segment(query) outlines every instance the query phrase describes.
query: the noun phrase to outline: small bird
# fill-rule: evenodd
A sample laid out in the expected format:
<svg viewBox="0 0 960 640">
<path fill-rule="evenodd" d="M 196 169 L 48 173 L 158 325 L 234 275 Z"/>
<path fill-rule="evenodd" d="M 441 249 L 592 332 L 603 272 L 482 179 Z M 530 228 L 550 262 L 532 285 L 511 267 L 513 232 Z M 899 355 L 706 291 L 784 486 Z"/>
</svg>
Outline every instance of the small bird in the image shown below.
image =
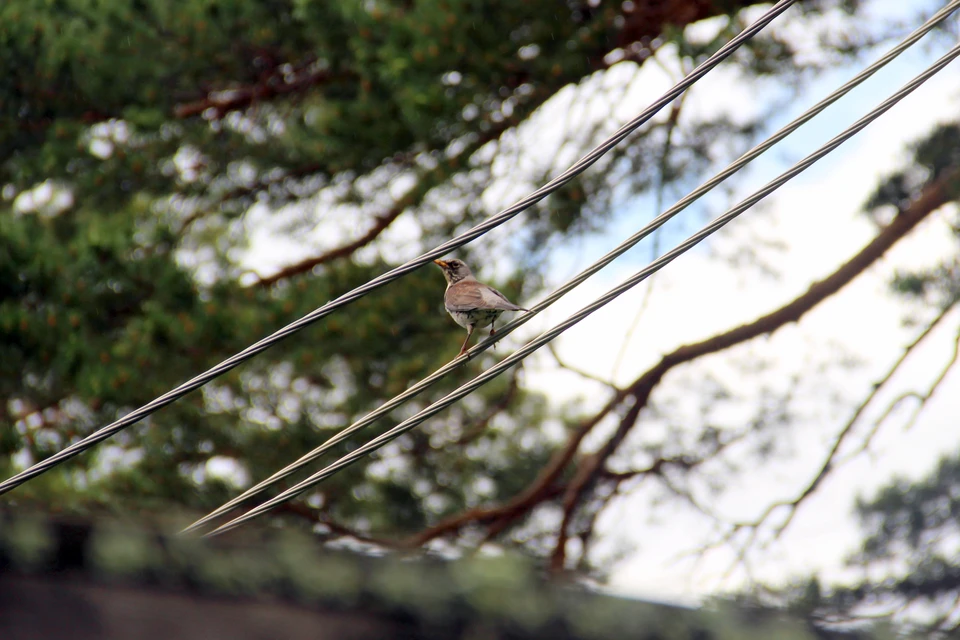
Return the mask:
<svg viewBox="0 0 960 640">
<path fill-rule="evenodd" d="M 448 260 L 433 260 L 442 270 L 447 283 L 444 299 L 445 309 L 459 325 L 467 329 L 468 334 L 457 357 L 466 353 L 468 341 L 475 329 L 491 326 L 490 335 L 494 335 L 495 331 L 493 324 L 504 311 L 530 311 L 514 305 L 501 293 L 495 289 L 476 280 L 470 269 L 463 261 L 457 259 Z"/>
</svg>

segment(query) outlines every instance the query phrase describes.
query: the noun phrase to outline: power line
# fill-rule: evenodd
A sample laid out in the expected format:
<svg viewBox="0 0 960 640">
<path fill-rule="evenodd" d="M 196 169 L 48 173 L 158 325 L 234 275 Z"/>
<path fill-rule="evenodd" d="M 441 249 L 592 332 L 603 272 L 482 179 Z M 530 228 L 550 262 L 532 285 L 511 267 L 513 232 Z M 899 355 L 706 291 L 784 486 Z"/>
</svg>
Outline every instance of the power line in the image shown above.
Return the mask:
<svg viewBox="0 0 960 640">
<path fill-rule="evenodd" d="M 576 313 L 536 338 L 502 361 L 423 410 L 282 493 L 210 532 L 206 536 L 215 536 L 233 529 L 296 496 L 418 425 L 494 378 L 597 310 L 604 306 L 674 260 L 832 151 L 888 110 L 948 64 L 960 54 L 960 43 L 894 94 L 837 136 L 733 208 L 729 210 L 683 242 L 622 283 Z"/>
<path fill-rule="evenodd" d="M 856 87 L 915 43 L 960 6 L 960 0 L 953 0 L 905 38 L 899 44 L 836 90 L 764 141 L 743 155 L 723 170 L 658 216 L 640 230 L 558 289 L 531 309 L 530 313 L 521 316 L 499 329 L 496 335 L 479 343 L 466 354 L 457 358 L 330 438 L 321 445 L 198 520 L 183 530 L 183 533 L 194 531 L 214 519 L 226 513 L 281 480 L 288 477 L 319 457 L 334 446 L 420 393 L 458 367 L 479 354 L 550 306 L 568 292 L 605 267 L 698 199 Z"/>
<path fill-rule="evenodd" d="M 515 204 L 460 235 L 347 293 L 330 302 L 225 360 L 212 368 L 42 461 L 0 483 L 0 494 L 5 493 L 34 477 L 79 454 L 257 355 L 282 340 L 338 309 L 473 240 L 511 219 L 576 177 L 736 50 L 798 0 L 780 0 L 777 4 L 695 69 L 644 111 L 587 154 L 566 171 Z"/>
</svg>

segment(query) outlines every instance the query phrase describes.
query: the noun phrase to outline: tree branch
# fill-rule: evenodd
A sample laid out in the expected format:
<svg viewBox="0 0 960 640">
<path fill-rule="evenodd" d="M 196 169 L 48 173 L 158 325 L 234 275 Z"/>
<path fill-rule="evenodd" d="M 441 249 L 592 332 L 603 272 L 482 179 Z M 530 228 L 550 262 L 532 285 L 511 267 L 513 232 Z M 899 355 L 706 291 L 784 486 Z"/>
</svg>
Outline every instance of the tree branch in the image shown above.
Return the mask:
<svg viewBox="0 0 960 640">
<path fill-rule="evenodd" d="M 346 244 L 288 266 L 271 275 L 259 279 L 253 286 L 266 287 L 288 278 L 308 272 L 315 267 L 331 261 L 352 255 L 355 251 L 368 245 L 378 238 L 407 208 L 416 204 L 435 186 L 442 181 L 450 169 L 459 165 L 461 158 L 467 157 L 488 143 L 498 139 L 504 131 L 519 124 L 521 114 L 516 112 L 513 118 L 505 118 L 485 132 L 467 143 L 466 147 L 457 156 L 449 156 L 446 160 L 419 177 L 419 182 L 397 201 L 391 209 L 375 218 L 374 223 L 362 236 Z"/>
<path fill-rule="evenodd" d="M 612 380 L 608 380 L 596 375 L 592 374 L 567 363 L 561 358 L 557 351 L 553 342 L 548 342 L 546 346 L 558 366 L 563 369 L 567 370 L 584 378 L 601 384 L 615 391 L 621 390 L 614 384 Z"/>
<path fill-rule="evenodd" d="M 394 540 L 369 536 L 358 532 L 332 520 L 329 516 L 298 501 L 289 501 L 278 506 L 278 512 L 284 512 L 295 515 L 313 525 L 325 526 L 337 537 L 349 537 L 364 543 L 394 550 L 400 546 Z"/>
<path fill-rule="evenodd" d="M 683 26 L 728 12 L 742 9 L 760 3 L 756 0 L 733 0 L 720 4 L 705 0 L 639 0 L 631 5 L 631 10 L 623 10 L 624 25 L 619 31 L 616 47 L 624 51 L 624 57 L 641 63 L 652 54 L 655 39 L 663 34 L 664 29 L 673 26 Z M 173 109 L 174 118 L 183 119 L 200 115 L 209 109 L 213 110 L 212 119 L 220 119 L 231 111 L 246 108 L 257 102 L 305 90 L 330 80 L 334 76 L 328 70 L 315 68 L 315 59 L 311 58 L 301 63 L 291 79 L 283 64 L 278 63 L 257 83 L 224 90 L 211 91 L 203 98 L 192 102 L 177 104 Z M 603 60 L 609 49 L 599 58 L 591 63 L 597 69 L 608 67 Z M 514 81 L 518 85 L 527 80 L 521 76 Z M 89 118 L 94 121 L 101 118 L 98 113 Z"/>
<path fill-rule="evenodd" d="M 309 271 L 315 267 L 334 260 L 351 255 L 356 251 L 374 241 L 395 220 L 405 211 L 405 204 L 397 204 L 392 208 L 374 219 L 374 224 L 361 236 L 353 241 L 286 267 L 271 275 L 259 279 L 253 286 L 267 287 L 277 282 Z"/>
<path fill-rule="evenodd" d="M 532 483 L 529 489 L 503 505 L 494 507 L 477 507 L 450 517 L 402 541 L 401 545 L 407 547 L 419 547 L 436 538 L 455 533 L 468 526 L 476 524 L 489 524 L 497 529 L 497 534 L 508 524 L 528 513 L 533 506 L 556 497 L 562 493 L 563 487 L 542 480 Z"/>
<path fill-rule="evenodd" d="M 734 525 L 736 529 L 750 528 L 755 529 L 760 527 L 777 508 L 788 507 L 787 517 L 774 529 L 774 538 L 778 537 L 788 527 L 800 505 L 815 491 L 833 468 L 839 449 L 851 434 L 861 415 L 870 402 L 899 369 L 908 357 L 946 316 L 952 307 L 943 310 L 905 350 L 880 382 L 876 384 L 868 396 L 857 408 L 837 436 L 832 447 L 825 457 L 818 471 L 801 492 L 791 499 L 777 501 L 770 504 L 760 517 L 750 523 L 741 523 Z M 865 442 L 869 441 L 877 431 L 876 427 L 867 436 Z M 945 370 L 933 387 L 935 389 L 945 374 Z M 956 361 L 957 351 L 956 348 L 950 366 Z M 848 457 L 844 462 L 852 459 Z M 883 415 L 878 423 L 882 421 Z"/>
<path fill-rule="evenodd" d="M 286 169 L 278 176 L 261 179 L 251 186 L 237 186 L 232 189 L 216 195 L 208 204 L 197 209 L 182 219 L 176 232 L 179 237 L 185 234 L 194 223 L 212 213 L 219 211 L 221 206 L 232 201 L 252 197 L 262 192 L 270 190 L 274 186 L 287 181 L 292 181 L 305 178 L 323 171 L 324 167 L 318 163 L 308 163 L 294 168 Z"/>
<path fill-rule="evenodd" d="M 789 510 L 786 519 L 774 530 L 774 539 L 782 534 L 792 520 L 801 503 L 813 493 L 833 468 L 839 448 L 849 435 L 867 407 L 900 368 L 908 357 L 933 331 L 952 309 L 954 304 L 943 310 L 908 346 L 880 381 L 874 384 L 873 389 L 855 410 L 848 421 L 840 431 L 817 473 L 802 491 L 792 499 L 777 501 L 768 505 L 764 511 L 752 521 L 735 523 L 719 541 L 702 548 L 697 552 L 701 553 L 711 546 L 728 542 L 740 531 L 749 530 L 749 535 L 740 547 L 737 555 L 740 562 L 744 559 L 747 548 L 754 542 L 758 530 L 778 508 L 785 507 Z M 863 451 L 889 413 L 891 408 L 889 407 L 875 422 L 873 429 L 865 436 L 864 443 L 859 450 L 842 459 L 838 464 L 844 464 Z M 960 351 L 960 333 L 958 336 L 953 357 L 925 397 L 929 398 L 955 362 Z M 905 396 L 900 396 L 890 407 L 894 406 Z"/>
<path fill-rule="evenodd" d="M 923 189 L 920 196 L 860 251 L 828 277 L 814 284 L 803 294 L 783 307 L 754 321 L 700 342 L 682 346 L 662 357 L 660 362 L 636 379 L 629 387 L 617 391 L 603 408 L 580 425 L 526 489 L 501 506 L 475 508 L 450 517 L 398 543 L 402 547 L 418 547 L 440 536 L 453 534 L 470 525 L 487 524 L 494 535 L 541 503 L 564 495 L 565 524 L 570 524 L 566 512 L 572 513 L 586 491 L 603 471 L 605 463 L 629 433 L 656 386 L 672 368 L 708 354 L 717 352 L 762 335 L 772 333 L 786 324 L 797 321 L 809 311 L 842 288 L 876 262 L 895 244 L 938 208 L 957 196 L 954 182 L 960 179 L 960 170 L 954 168 Z M 571 482 L 564 486 L 557 482 L 574 458 L 584 438 L 606 417 L 628 399 L 633 403 L 618 424 L 616 431 L 600 450 L 582 459 Z M 567 539 L 563 532 L 557 546 Z M 562 562 L 561 551 L 554 552 Z"/>
<path fill-rule="evenodd" d="M 866 435 L 858 449 L 850 454 L 841 461 L 841 464 L 864 452 L 883 423 L 900 403 L 911 397 L 919 399 L 919 405 L 910 422 L 914 421 L 927 400 L 931 397 L 960 355 L 960 332 L 954 344 L 953 355 L 925 396 L 917 392 L 908 392 L 900 395 L 894 399 L 874 422 L 873 428 Z M 899 369 L 910 353 L 932 332 L 957 304 L 957 301 L 943 309 L 937 316 L 905 350 L 881 381 L 874 383 L 874 387 L 855 412 L 841 434 L 845 433 L 859 417 L 866 407 Z"/>
<path fill-rule="evenodd" d="M 925 187 L 916 199 L 860 251 L 828 277 L 811 285 L 806 292 L 786 305 L 756 320 L 697 343 L 683 346 L 662 357 L 661 361 L 637 379 L 626 391 L 635 402 L 619 424 L 615 432 L 596 453 L 583 459 L 564 496 L 565 512 L 574 510 L 606 462 L 617 449 L 634 426 L 641 409 L 646 406 L 654 389 L 668 372 L 675 367 L 703 356 L 721 351 L 759 336 L 772 333 L 789 323 L 799 321 L 802 316 L 842 288 L 875 263 L 898 241 L 904 237 L 929 215 L 957 195 L 955 183 L 960 179 L 960 169 L 953 168 Z M 566 543 L 565 534 L 561 530 L 555 554 L 562 556 L 561 544 Z"/>
<path fill-rule="evenodd" d="M 759 3 L 754 0 L 736 0 L 720 3 L 709 0 L 642 0 L 625 5 L 622 14 L 625 22 L 619 32 L 618 46 L 627 50 L 635 42 L 649 47 L 655 38 L 662 35 L 664 29 L 674 26 L 684 26 L 728 12 L 736 11 Z"/>
<path fill-rule="evenodd" d="M 947 375 L 957 362 L 960 357 L 960 331 L 958 331 L 954 341 L 951 357 L 947 363 L 942 369 L 938 376 L 925 394 L 918 394 L 918 403 L 913 413 L 908 421 L 903 428 L 905 430 L 912 428 L 925 405 L 934 395 L 941 386 Z"/>
</svg>

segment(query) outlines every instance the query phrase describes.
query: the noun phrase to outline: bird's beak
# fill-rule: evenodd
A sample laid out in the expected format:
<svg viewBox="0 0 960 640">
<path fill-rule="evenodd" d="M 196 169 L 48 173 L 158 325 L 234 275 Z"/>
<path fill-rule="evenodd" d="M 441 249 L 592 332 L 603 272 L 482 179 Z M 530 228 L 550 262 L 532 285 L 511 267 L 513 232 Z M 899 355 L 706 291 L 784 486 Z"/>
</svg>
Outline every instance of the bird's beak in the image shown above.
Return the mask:
<svg viewBox="0 0 960 640">
<path fill-rule="evenodd" d="M 448 267 L 448 263 L 442 260 L 438 259 L 433 261 L 435 264 L 442 268 L 446 268 Z"/>
</svg>

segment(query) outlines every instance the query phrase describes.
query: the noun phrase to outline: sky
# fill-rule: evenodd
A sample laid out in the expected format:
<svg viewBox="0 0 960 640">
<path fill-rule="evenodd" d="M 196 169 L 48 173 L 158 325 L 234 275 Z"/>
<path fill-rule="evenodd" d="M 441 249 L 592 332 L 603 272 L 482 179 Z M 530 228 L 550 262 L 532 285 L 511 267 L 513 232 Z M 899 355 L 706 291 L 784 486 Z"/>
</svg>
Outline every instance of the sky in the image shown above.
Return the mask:
<svg viewBox="0 0 960 640">
<path fill-rule="evenodd" d="M 859 210 L 879 179 L 905 162 L 905 145 L 958 113 L 960 85 L 957 61 L 849 142 L 732 223 L 705 246 L 684 255 L 648 281 L 579 324 L 555 341 L 565 362 L 620 384 L 627 383 L 671 350 L 751 320 L 793 299 L 872 239 L 876 228 Z M 930 314 L 891 297 L 888 284 L 895 271 L 927 265 L 955 251 L 947 230 L 948 210 L 936 213 L 868 272 L 795 325 L 669 374 L 653 401 L 673 412 L 671 419 L 681 424 L 700 415 L 704 377 L 712 376 L 736 390 L 739 400 L 718 408 L 717 420 L 736 425 L 762 400 L 761 391 L 792 392 L 789 408 L 796 418 L 776 439 L 776 465 L 750 462 L 719 495 L 710 494 L 705 482 L 691 482 L 689 490 L 729 520 L 752 520 L 772 501 L 792 497 L 809 482 L 849 414 L 920 330 L 906 319 L 926 320 Z M 677 501 L 664 501 L 664 491 L 654 482 L 641 483 L 616 500 L 599 520 L 598 559 L 612 559 L 611 589 L 620 594 L 683 602 L 747 584 L 749 576 L 776 584 L 818 569 L 827 580 L 854 580 L 858 573 L 843 562 L 861 537 L 851 512 L 857 496 L 869 496 L 896 475 L 917 479 L 960 443 L 958 375 L 951 373 L 912 427 L 905 429 L 912 407 L 908 402 L 885 421 L 866 452 L 838 468 L 801 508 L 782 537 L 748 556 L 750 575 L 736 561 L 731 549 L 720 547 L 695 560 L 689 552 L 717 540 L 718 531 L 709 519 Z M 662 252 L 728 206 L 752 192 L 860 117 L 948 49 L 942 40 L 911 50 L 751 166 L 730 192 L 708 196 L 665 228 L 659 239 Z M 517 137 L 518 149 L 556 159 L 544 126 L 574 109 L 587 118 L 593 109 L 610 117 L 601 87 L 629 87 L 613 109 L 611 124 L 626 122 L 679 78 L 675 57 L 667 46 L 652 65 L 619 65 L 573 89 L 561 91 Z M 651 219 L 655 202 L 641 197 L 624 203 L 605 231 L 556 247 L 548 273 L 554 286 L 562 283 Z M 567 317 L 647 264 L 652 246 L 646 241 L 506 339 L 513 348 Z M 850 451 L 861 443 L 872 418 L 901 392 L 926 389 L 948 360 L 960 316 L 954 316 L 930 338 L 865 415 L 864 427 L 855 431 Z M 758 112 L 768 97 L 743 91 L 736 73 L 722 67 L 697 84 L 684 108 L 689 116 L 725 112 L 735 117 Z M 606 388 L 559 368 L 543 350 L 526 365 L 525 384 L 561 402 L 580 396 L 587 411 L 603 404 Z M 282 239 L 265 228 L 254 239 L 249 261 L 261 274 L 351 234 L 346 228 L 334 233 L 327 227 L 305 245 Z M 883 46 L 863 62 L 837 66 L 814 81 L 779 113 L 772 126 L 784 124 L 887 50 Z M 394 251 L 393 260 L 413 257 L 417 237 L 401 217 L 377 250 Z M 531 190 L 506 167 L 488 191 L 492 206 L 508 204 Z M 900 0 L 872 1 L 872 18 L 899 16 L 913 26 L 920 24 Z M 519 219 L 494 232 L 493 241 L 507 239 L 523 222 Z M 817 29 L 830 30 L 829 16 L 809 30 L 809 48 L 814 52 Z M 755 249 L 754 262 L 734 262 L 745 245 Z M 718 20 L 694 26 L 702 38 L 718 27 Z M 762 377 L 748 367 L 764 365 Z"/>
<path fill-rule="evenodd" d="M 556 347 L 565 362 L 608 380 L 620 361 L 614 381 L 624 385 L 677 346 L 697 341 L 756 318 L 799 295 L 869 241 L 875 228 L 859 210 L 881 176 L 901 166 L 905 144 L 927 132 L 934 123 L 955 117 L 960 90 L 955 63 L 867 129 L 721 232 L 708 248 L 684 255 L 650 280 L 654 289 L 646 306 L 642 289 L 614 302 L 561 337 Z M 810 480 L 854 406 L 834 406 L 827 398 L 837 389 L 848 399 L 862 399 L 920 330 L 903 324 L 913 310 L 889 295 L 889 282 L 895 271 L 929 265 L 955 250 L 946 227 L 946 209 L 922 225 L 872 269 L 796 325 L 670 375 L 653 398 L 700 406 L 688 394 L 707 373 L 729 382 L 748 400 L 757 397 L 758 376 L 736 374 L 733 358 L 769 362 L 763 378 L 796 384 L 796 398 L 790 406 L 799 415 L 783 438 L 788 457 L 745 473 L 716 500 L 715 509 L 731 520 L 752 520 L 772 501 L 794 497 Z M 883 425 L 868 452 L 835 471 L 801 509 L 781 539 L 749 557 L 753 578 L 776 584 L 818 569 L 829 579 L 853 580 L 859 572 L 844 565 L 844 558 L 857 548 L 860 534 L 851 513 L 856 496 L 868 496 L 896 475 L 916 479 L 930 471 L 940 457 L 960 445 L 958 376 L 951 374 L 912 428 L 903 430 L 911 411 L 896 411 Z M 710 520 L 679 504 L 658 502 L 664 493 L 651 482 L 617 501 L 599 521 L 599 531 L 612 550 L 636 548 L 614 565 L 611 588 L 629 595 L 684 601 L 747 584 L 747 575 L 729 548 L 721 548 L 695 560 L 687 553 L 718 538 Z M 774 149 L 736 186 L 735 202 L 848 126 L 947 50 L 947 46 L 908 52 L 869 82 Z M 864 426 L 903 391 L 926 389 L 948 360 L 959 318 L 955 315 L 918 351 L 864 417 Z M 641 246 L 544 313 L 543 326 L 550 327 L 647 264 L 650 255 Z M 527 377 L 528 384 L 561 399 L 579 393 L 598 407 L 604 391 L 577 376 L 551 367 L 551 357 L 539 355 L 540 373 Z M 638 220 L 623 215 L 611 232 L 557 258 L 557 266 L 573 274 L 638 227 Z M 812 84 L 776 125 L 785 123 L 858 71 L 861 65 L 838 68 Z M 777 271 L 773 277 L 756 268 L 733 267 L 718 259 L 760 239 L 767 241 L 756 249 L 763 263 Z M 731 81 L 721 73 L 709 76 L 694 89 L 704 108 L 725 108 L 711 103 Z M 860 362 L 853 370 L 836 365 L 838 354 Z M 684 231 L 693 231 L 703 219 L 694 213 Z M 694 484 L 693 493 L 710 502 L 710 493 Z M 633 335 L 623 355 L 618 357 L 626 335 Z M 668 232 L 672 243 L 687 233 Z"/>
</svg>

